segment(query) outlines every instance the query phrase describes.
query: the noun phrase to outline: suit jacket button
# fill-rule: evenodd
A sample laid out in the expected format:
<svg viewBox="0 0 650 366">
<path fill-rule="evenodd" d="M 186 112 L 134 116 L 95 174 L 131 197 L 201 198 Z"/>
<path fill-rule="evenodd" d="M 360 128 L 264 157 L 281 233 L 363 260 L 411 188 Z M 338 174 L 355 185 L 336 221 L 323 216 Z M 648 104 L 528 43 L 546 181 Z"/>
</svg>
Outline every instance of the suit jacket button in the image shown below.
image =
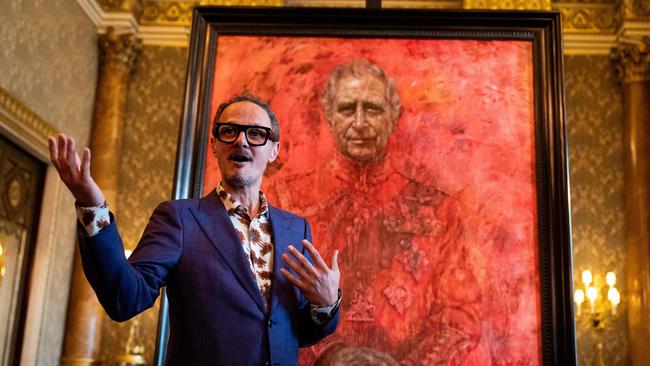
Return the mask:
<svg viewBox="0 0 650 366">
<path fill-rule="evenodd" d="M 272 327 L 272 321 L 270 318 L 267 322 L 267 324 L 269 328 Z"/>
</svg>

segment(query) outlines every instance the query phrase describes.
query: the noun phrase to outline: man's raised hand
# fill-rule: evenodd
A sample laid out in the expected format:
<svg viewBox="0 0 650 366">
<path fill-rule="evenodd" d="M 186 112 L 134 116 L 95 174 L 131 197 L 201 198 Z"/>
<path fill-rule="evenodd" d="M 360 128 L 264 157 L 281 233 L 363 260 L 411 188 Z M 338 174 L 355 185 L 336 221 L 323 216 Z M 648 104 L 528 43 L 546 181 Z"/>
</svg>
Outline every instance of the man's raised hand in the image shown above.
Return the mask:
<svg viewBox="0 0 650 366">
<path fill-rule="evenodd" d="M 314 264 L 312 265 L 305 256 L 301 253 L 293 246 L 289 246 L 288 250 L 294 258 L 292 258 L 286 253 L 282 255 L 282 260 L 290 267 L 294 270 L 298 277 L 292 274 L 284 268 L 281 268 L 281 273 L 291 282 L 300 289 L 304 296 L 310 303 L 319 307 L 329 306 L 335 303 L 338 299 L 338 293 L 340 277 L 340 272 L 338 264 L 338 251 L 333 252 L 331 268 L 329 268 L 319 253 L 309 241 L 303 240 L 303 244 L 310 254 L 313 260 Z"/>
<path fill-rule="evenodd" d="M 50 136 L 48 140 L 50 159 L 57 171 L 61 179 L 68 188 L 75 198 L 80 206 L 98 206 L 105 202 L 104 195 L 99 187 L 92 178 L 90 174 L 90 168 L 91 154 L 89 149 L 85 148 L 83 152 L 83 157 L 81 160 L 76 151 L 76 144 L 74 139 L 61 133 L 57 138 Z"/>
</svg>

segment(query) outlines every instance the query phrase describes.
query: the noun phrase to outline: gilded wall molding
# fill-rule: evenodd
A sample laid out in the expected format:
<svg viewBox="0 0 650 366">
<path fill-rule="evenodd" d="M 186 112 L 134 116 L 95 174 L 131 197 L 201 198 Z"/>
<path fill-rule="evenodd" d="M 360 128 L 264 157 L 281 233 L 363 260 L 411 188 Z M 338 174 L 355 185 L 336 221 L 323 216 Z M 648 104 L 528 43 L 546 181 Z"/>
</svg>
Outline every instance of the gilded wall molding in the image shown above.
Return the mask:
<svg viewBox="0 0 650 366">
<path fill-rule="evenodd" d="M 131 10 L 120 10 L 118 11 L 112 8 L 107 8 L 110 10 L 105 10 L 98 1 L 103 1 L 101 0 L 77 0 L 77 2 L 87 15 L 95 26 L 99 34 L 106 33 L 108 28 L 113 28 L 119 33 L 131 33 L 138 34 L 139 27 L 134 11 L 140 8 L 136 7 Z"/>
<path fill-rule="evenodd" d="M 103 10 L 108 12 L 113 11 L 119 11 L 126 12 L 135 13 L 139 12 L 141 5 L 142 0 L 96 0 Z"/>
<path fill-rule="evenodd" d="M 458 9 L 462 8 L 463 0 L 452 0 L 448 1 L 442 0 L 382 0 L 382 7 L 387 8 L 429 9 Z M 365 0 L 363 5 L 365 6 Z"/>
<path fill-rule="evenodd" d="M 564 55 L 601 55 L 605 56 L 610 54 L 612 48 L 617 45 L 617 36 L 614 34 L 599 34 L 595 33 L 591 34 L 571 33 L 565 33 L 563 36 Z"/>
<path fill-rule="evenodd" d="M 311 7 L 348 8 L 363 8 L 365 5 L 365 0 L 286 0 L 285 5 L 289 7 Z"/>
<path fill-rule="evenodd" d="M 502 10 L 551 10 L 551 0 L 463 0 L 463 9 L 479 9 Z"/>
<path fill-rule="evenodd" d="M 553 8 L 562 14 L 563 26 L 563 31 L 565 34 L 570 33 L 588 33 L 611 34 L 615 33 L 621 24 L 620 13 L 616 11 L 614 4 L 601 4 L 585 5 L 556 3 Z"/>
<path fill-rule="evenodd" d="M 622 39 L 650 36 L 650 0 L 567 0 L 563 1 L 541 0 L 383 0 L 383 8 L 457 9 L 530 10 L 554 10 L 560 12 L 562 16 L 564 44 L 564 53 L 574 55 L 609 55 L 611 49 Z M 365 0 L 111 0 L 77 0 L 96 26 L 100 34 L 105 33 L 110 26 L 118 33 L 134 33 L 147 46 L 188 47 L 192 10 L 197 5 L 247 6 L 334 7 L 365 7 Z"/>
<path fill-rule="evenodd" d="M 195 6 L 199 5 L 199 1 L 178 1 L 168 2 L 146 1 L 142 5 L 142 10 L 138 17 L 138 23 L 142 25 L 169 26 L 169 25 L 178 26 L 191 26 L 192 11 Z"/>
<path fill-rule="evenodd" d="M 142 10 L 139 14 L 138 19 L 138 23 L 142 25 L 149 25 L 162 26 L 169 25 L 190 27 L 193 8 L 198 5 L 243 6 L 284 6 L 284 0 L 211 0 L 189 1 L 166 1 L 144 0 L 142 4 Z"/>
<path fill-rule="evenodd" d="M 611 55 L 615 72 L 619 80 L 624 83 L 646 81 L 650 81 L 650 37 L 644 37 L 641 42 L 623 42 L 613 49 Z"/>
<path fill-rule="evenodd" d="M 382 0 L 382 8 L 424 9 L 458 9 L 462 8 L 463 0 Z M 330 7 L 353 8 L 361 8 L 365 7 L 365 0 L 285 0 L 284 5 L 288 7 Z"/>
<path fill-rule="evenodd" d="M 31 152 L 42 161 L 48 161 L 49 157 L 49 153 L 47 143 L 47 136 L 56 135 L 59 133 L 51 124 L 45 121 L 24 104 L 0 86 L 0 127 L 6 135 L 13 137 L 25 148 Z"/>
</svg>

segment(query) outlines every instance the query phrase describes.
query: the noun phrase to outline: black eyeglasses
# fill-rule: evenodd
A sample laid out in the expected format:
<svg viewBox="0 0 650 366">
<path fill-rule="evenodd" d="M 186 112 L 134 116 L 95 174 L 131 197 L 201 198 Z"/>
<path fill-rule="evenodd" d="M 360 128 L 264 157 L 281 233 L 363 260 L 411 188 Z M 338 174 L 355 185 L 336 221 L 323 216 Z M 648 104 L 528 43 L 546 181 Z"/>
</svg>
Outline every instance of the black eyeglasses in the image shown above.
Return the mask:
<svg viewBox="0 0 650 366">
<path fill-rule="evenodd" d="M 261 146 L 266 144 L 269 139 L 272 141 L 276 141 L 275 137 L 271 129 L 267 127 L 251 125 L 244 125 L 229 123 L 217 122 L 212 131 L 215 138 L 222 142 L 230 144 L 234 143 L 238 138 L 241 132 L 243 131 L 246 137 L 248 144 L 252 146 Z"/>
</svg>

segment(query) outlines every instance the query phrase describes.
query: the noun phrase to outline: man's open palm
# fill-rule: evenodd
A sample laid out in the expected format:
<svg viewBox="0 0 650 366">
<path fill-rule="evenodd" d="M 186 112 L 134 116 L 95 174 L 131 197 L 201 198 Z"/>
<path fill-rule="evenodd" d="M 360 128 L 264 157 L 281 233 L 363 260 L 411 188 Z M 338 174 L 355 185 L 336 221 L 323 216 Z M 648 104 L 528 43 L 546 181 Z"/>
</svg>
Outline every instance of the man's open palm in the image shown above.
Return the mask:
<svg viewBox="0 0 650 366">
<path fill-rule="evenodd" d="M 75 198 L 80 206 L 98 206 L 105 202 L 105 197 L 101 190 L 90 175 L 91 152 L 88 148 L 84 148 L 82 160 L 76 152 L 76 144 L 74 139 L 61 133 L 57 138 L 50 136 L 48 140 L 50 159 L 57 171 L 61 179 L 68 188 Z"/>
</svg>

